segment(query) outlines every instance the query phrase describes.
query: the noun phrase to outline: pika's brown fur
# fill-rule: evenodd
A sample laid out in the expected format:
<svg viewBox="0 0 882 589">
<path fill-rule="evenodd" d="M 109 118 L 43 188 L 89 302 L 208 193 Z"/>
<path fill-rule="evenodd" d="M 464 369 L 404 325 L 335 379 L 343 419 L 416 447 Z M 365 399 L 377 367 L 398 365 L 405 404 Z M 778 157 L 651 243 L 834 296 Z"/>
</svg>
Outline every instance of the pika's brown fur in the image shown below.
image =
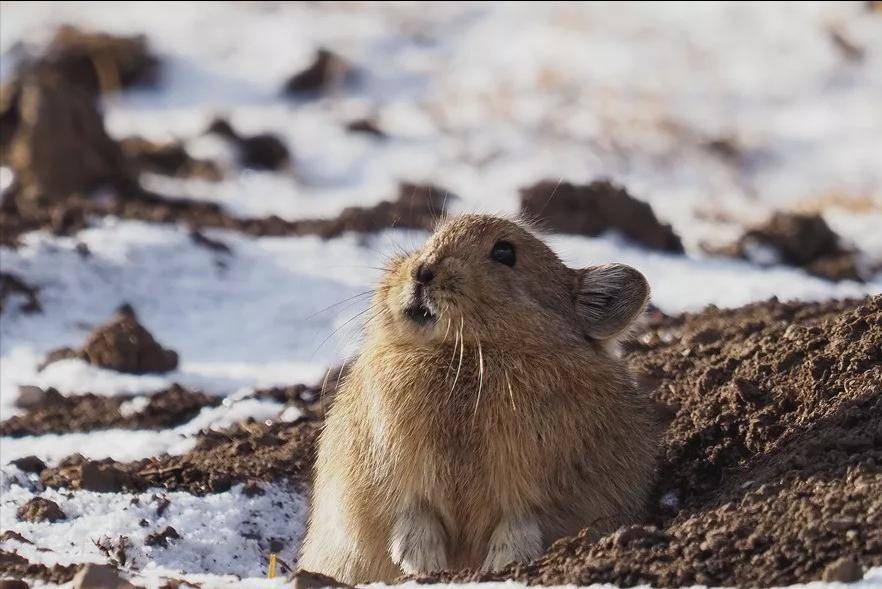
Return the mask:
<svg viewBox="0 0 882 589">
<path fill-rule="evenodd" d="M 445 222 L 420 251 L 393 259 L 375 296 L 362 351 L 336 395 L 320 439 L 311 518 L 299 566 L 350 583 L 390 581 L 402 574 L 449 568 L 500 568 L 509 562 L 535 559 L 552 541 L 587 528 L 599 536 L 639 517 L 654 475 L 658 430 L 651 405 L 616 352 L 615 341 L 642 312 L 650 295 L 646 281 L 636 270 L 618 264 L 571 270 L 523 224 L 485 215 L 465 215 Z"/>
</svg>

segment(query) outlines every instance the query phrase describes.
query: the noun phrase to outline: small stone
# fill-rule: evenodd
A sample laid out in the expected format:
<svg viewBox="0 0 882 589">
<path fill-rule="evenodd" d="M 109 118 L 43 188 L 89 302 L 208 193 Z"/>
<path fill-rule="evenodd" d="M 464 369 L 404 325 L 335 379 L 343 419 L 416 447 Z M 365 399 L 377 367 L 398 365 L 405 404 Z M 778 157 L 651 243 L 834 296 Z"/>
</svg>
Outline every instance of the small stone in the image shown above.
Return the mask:
<svg viewBox="0 0 882 589">
<path fill-rule="evenodd" d="M 338 587 L 351 588 L 352 586 L 325 575 L 303 570 L 296 571 L 291 580 L 293 585 L 293 589 L 320 589 L 328 587 L 336 588 Z"/>
<path fill-rule="evenodd" d="M 145 544 L 149 546 L 153 546 L 168 547 L 169 540 L 180 539 L 180 536 L 176 530 L 172 527 L 168 526 L 163 531 L 154 533 L 147 536 Z"/>
<path fill-rule="evenodd" d="M 848 557 L 843 557 L 827 565 L 822 574 L 822 580 L 826 582 L 836 582 L 849 583 L 863 579 L 863 571 L 861 566 L 855 559 Z"/>
<path fill-rule="evenodd" d="M 47 466 L 42 460 L 35 456 L 31 455 L 17 459 L 12 461 L 11 464 L 20 470 L 31 473 L 41 473 Z"/>
<path fill-rule="evenodd" d="M 653 526 L 641 526 L 636 525 L 623 528 L 616 532 L 613 539 L 616 546 L 621 547 L 625 547 L 637 543 L 648 545 L 652 545 L 657 544 L 664 540 L 664 534 Z"/>
</svg>

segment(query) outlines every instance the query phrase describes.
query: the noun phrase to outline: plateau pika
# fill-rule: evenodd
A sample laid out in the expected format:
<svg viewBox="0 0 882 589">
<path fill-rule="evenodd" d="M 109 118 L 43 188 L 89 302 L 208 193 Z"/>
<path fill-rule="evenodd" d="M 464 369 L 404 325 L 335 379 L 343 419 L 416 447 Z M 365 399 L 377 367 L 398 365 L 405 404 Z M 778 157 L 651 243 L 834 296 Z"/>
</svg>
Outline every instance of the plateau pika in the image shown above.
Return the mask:
<svg viewBox="0 0 882 589">
<path fill-rule="evenodd" d="M 524 224 L 492 216 L 471 214 L 445 221 L 418 252 L 391 260 L 374 298 L 363 347 L 330 407 L 319 443 L 311 516 L 299 568 L 329 575 L 347 583 L 388 582 L 403 574 L 457 568 L 498 569 L 513 561 L 527 561 L 536 557 L 554 540 L 586 529 L 599 536 L 639 517 L 654 476 L 659 433 L 651 404 L 618 354 L 616 341 L 642 312 L 649 298 L 649 285 L 638 271 L 618 263 L 571 270 Z"/>
</svg>

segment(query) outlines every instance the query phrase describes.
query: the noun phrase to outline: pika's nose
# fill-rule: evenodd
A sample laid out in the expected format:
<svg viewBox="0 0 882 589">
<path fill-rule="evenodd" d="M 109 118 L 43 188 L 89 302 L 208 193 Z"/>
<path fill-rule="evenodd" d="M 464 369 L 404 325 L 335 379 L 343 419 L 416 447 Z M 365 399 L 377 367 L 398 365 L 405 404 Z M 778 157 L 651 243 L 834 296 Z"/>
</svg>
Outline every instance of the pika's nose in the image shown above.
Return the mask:
<svg viewBox="0 0 882 589">
<path fill-rule="evenodd" d="M 425 285 L 429 284 L 434 279 L 435 275 L 434 271 L 426 263 L 421 263 L 413 269 L 413 279 L 420 284 Z"/>
</svg>

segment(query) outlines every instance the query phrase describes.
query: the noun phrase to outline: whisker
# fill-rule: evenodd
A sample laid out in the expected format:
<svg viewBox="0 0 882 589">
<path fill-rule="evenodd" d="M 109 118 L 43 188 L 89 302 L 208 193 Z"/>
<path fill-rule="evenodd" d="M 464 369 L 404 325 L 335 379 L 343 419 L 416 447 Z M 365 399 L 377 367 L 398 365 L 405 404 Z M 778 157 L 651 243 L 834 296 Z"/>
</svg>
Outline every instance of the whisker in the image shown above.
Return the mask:
<svg viewBox="0 0 882 589">
<path fill-rule="evenodd" d="M 448 402 L 450 398 L 459 378 L 462 366 L 464 351 L 463 323 L 463 319 L 461 316 L 461 323 L 459 331 L 460 351 L 459 358 L 459 362 L 457 370 L 453 384 L 448 395 Z"/>
<path fill-rule="evenodd" d="M 479 368 L 479 386 L 476 398 L 475 409 L 474 409 L 472 422 L 474 427 L 474 425 L 477 415 L 481 397 L 483 382 L 484 369 L 482 349 L 480 340 L 477 336 L 475 337 L 477 345 Z"/>
<path fill-rule="evenodd" d="M 550 203 L 557 191 L 561 185 L 563 180 L 563 176 L 561 176 L 557 182 L 554 188 L 548 198 L 539 211 L 538 216 L 541 216 L 545 209 Z"/>
<path fill-rule="evenodd" d="M 514 411 L 517 411 L 512 388 L 509 377 L 508 372 L 504 372 L 508 389 L 509 394 L 512 407 Z"/>
<path fill-rule="evenodd" d="M 311 357 L 315 355 L 322 346 L 331 338 L 347 325 L 359 317 L 371 310 L 372 310 L 372 307 L 368 307 L 355 315 L 351 317 L 342 324 L 337 328 L 332 331 L 327 337 L 325 337 L 313 351 Z M 379 312 L 373 316 L 375 317 L 380 313 Z"/>
<path fill-rule="evenodd" d="M 364 291 L 352 296 L 332 304 L 309 315 L 304 318 L 304 320 L 311 319 L 320 314 L 340 305 L 358 298 L 364 296 L 368 294 L 372 294 L 375 292 L 372 288 L 371 290 Z"/>
</svg>

